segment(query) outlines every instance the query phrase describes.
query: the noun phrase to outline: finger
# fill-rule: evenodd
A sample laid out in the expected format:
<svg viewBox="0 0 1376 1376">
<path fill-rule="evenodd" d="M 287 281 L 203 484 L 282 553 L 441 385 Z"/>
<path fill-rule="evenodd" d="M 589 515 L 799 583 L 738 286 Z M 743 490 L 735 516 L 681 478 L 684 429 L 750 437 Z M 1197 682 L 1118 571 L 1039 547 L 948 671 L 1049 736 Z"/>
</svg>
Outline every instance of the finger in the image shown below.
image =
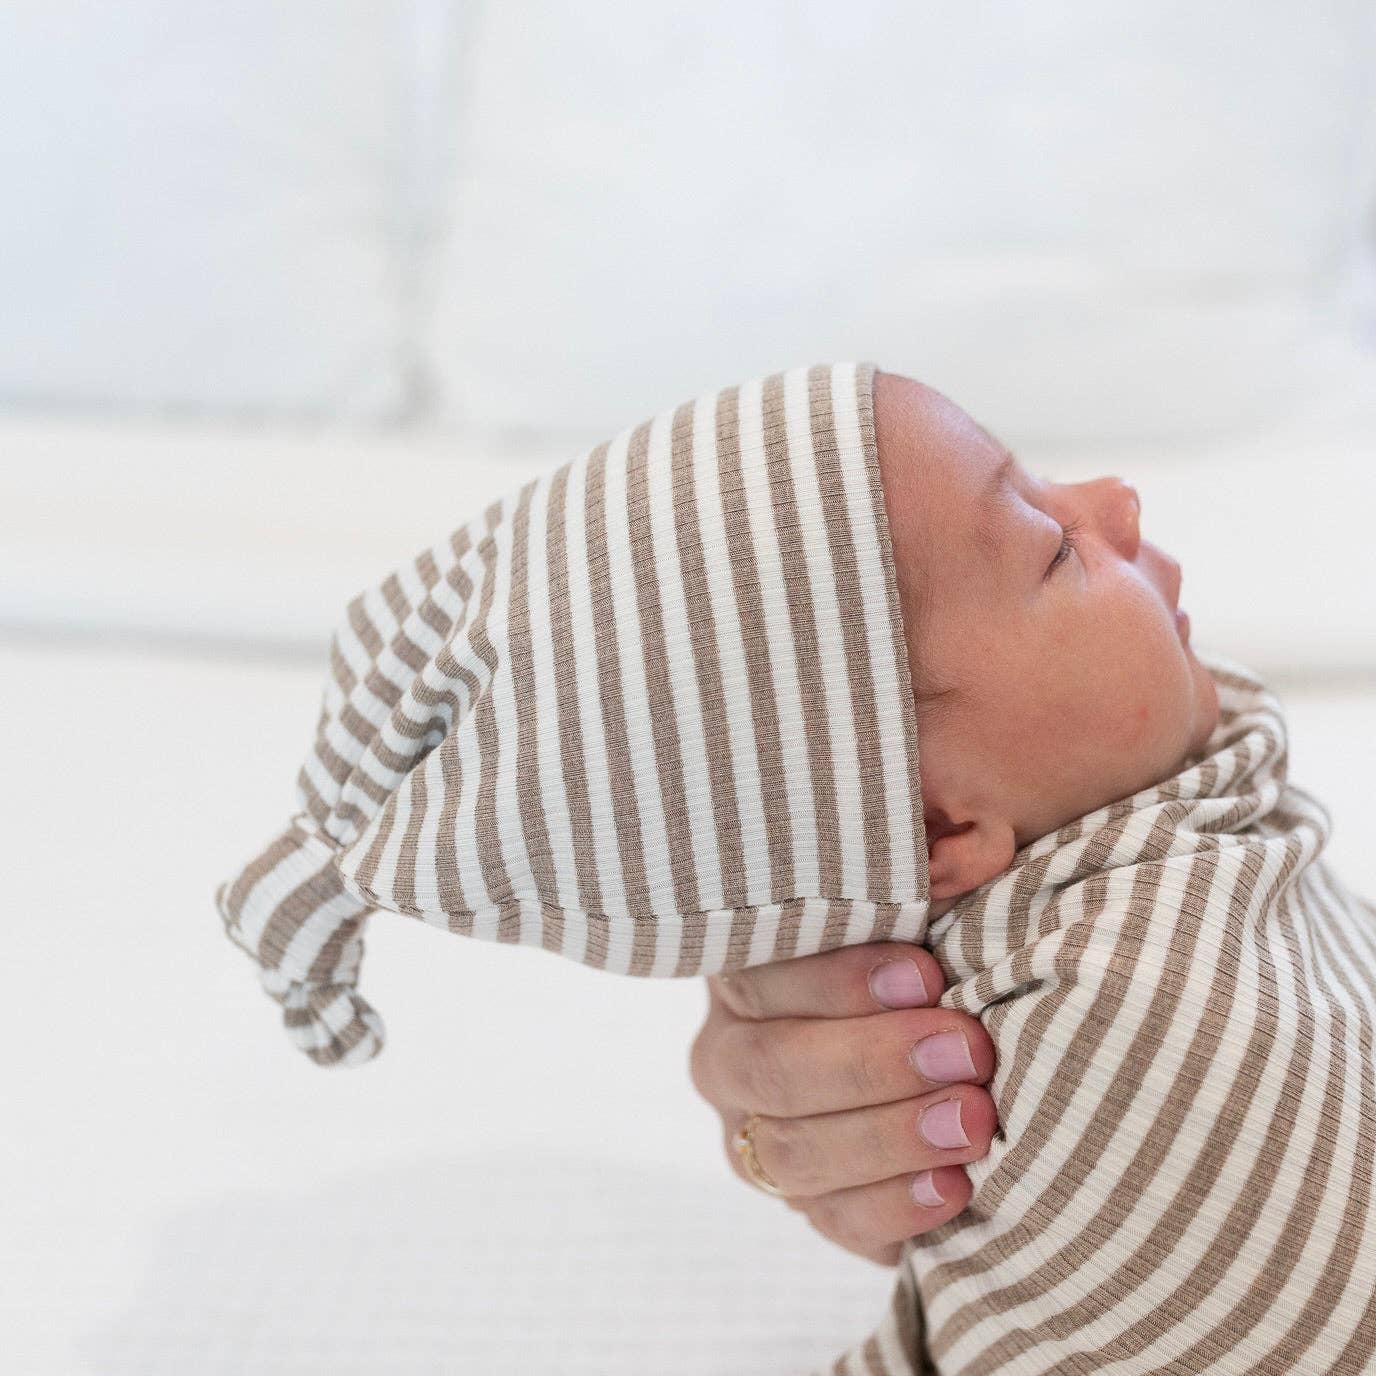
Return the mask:
<svg viewBox="0 0 1376 1376">
<path fill-rule="evenodd" d="M 946 987 L 946 979 L 935 957 L 923 947 L 901 942 L 875 942 L 750 967 L 708 977 L 709 990 L 737 1016 L 754 1020 L 788 1017 L 844 1018 L 863 1015 L 889 1008 L 936 1005 Z"/>
<path fill-rule="evenodd" d="M 897 1264 L 901 1258 L 903 1243 L 893 1243 L 873 1245 L 856 1240 L 843 1240 L 830 1237 L 831 1241 L 851 1252 L 886 1267 L 891 1267 Z M 814 1201 L 807 1199 L 782 1199 L 783 1203 L 807 1217 L 811 1226 L 817 1227 L 807 1215 Z"/>
<path fill-rule="evenodd" d="M 712 1045 L 711 1079 L 722 1103 L 737 1105 L 771 1117 L 796 1118 L 905 1100 L 954 1082 L 986 1083 L 996 1062 L 992 1041 L 978 1019 L 957 1009 L 902 1010 L 849 1019 L 781 1019 L 759 1022 L 737 1020 L 722 1027 Z"/>
<path fill-rule="evenodd" d="M 902 1175 L 885 1181 L 827 1194 L 807 1201 L 803 1210 L 811 1223 L 822 1234 L 848 1250 L 870 1255 L 907 1238 L 919 1236 L 948 1221 L 966 1207 L 973 1189 L 963 1166 L 946 1166 L 929 1171 Z"/>
<path fill-rule="evenodd" d="M 689 1050 L 689 1074 L 691 1082 L 698 1093 L 724 1117 L 741 1106 L 731 1101 L 728 1071 L 724 1063 L 722 1044 L 727 1029 L 740 1021 L 722 1004 L 713 1000 L 701 1027 L 697 1031 Z"/>
<path fill-rule="evenodd" d="M 996 1111 L 988 1091 L 975 1085 L 953 1085 L 900 1103 L 801 1118 L 758 1117 L 752 1135 L 756 1159 L 766 1175 L 788 1196 L 808 1198 L 896 1177 L 903 1173 L 966 1163 L 986 1156 L 996 1124 Z"/>
</svg>

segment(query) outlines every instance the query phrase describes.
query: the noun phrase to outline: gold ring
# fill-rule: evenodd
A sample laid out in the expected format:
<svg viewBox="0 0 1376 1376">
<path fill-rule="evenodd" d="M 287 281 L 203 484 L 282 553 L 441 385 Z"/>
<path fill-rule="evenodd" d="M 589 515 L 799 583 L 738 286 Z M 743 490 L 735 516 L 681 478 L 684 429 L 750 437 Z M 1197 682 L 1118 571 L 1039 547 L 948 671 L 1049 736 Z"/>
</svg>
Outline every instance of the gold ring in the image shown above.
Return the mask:
<svg viewBox="0 0 1376 1376">
<path fill-rule="evenodd" d="M 737 1131 L 734 1138 L 734 1145 L 743 1162 L 746 1171 L 754 1183 L 767 1193 L 780 1197 L 786 1197 L 785 1192 L 776 1185 L 763 1170 L 755 1154 L 753 1134 L 760 1117 L 758 1113 L 752 1113 L 742 1128 Z"/>
</svg>

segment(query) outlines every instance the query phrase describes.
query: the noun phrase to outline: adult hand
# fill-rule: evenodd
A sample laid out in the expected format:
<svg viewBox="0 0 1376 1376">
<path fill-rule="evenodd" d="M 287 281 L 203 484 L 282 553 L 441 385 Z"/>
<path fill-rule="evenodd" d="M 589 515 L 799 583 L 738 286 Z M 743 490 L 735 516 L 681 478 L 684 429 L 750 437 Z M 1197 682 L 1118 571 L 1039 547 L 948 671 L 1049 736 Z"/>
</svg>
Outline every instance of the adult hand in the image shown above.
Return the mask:
<svg viewBox="0 0 1376 1376">
<path fill-rule="evenodd" d="M 752 1112 L 760 1115 L 753 1137 L 758 1164 L 820 1233 L 844 1248 L 888 1267 L 899 1261 L 902 1240 L 938 1226 L 965 1208 L 972 1188 L 962 1165 L 985 1156 L 997 1121 L 994 1104 L 984 1088 L 996 1064 L 993 1044 L 980 1020 L 960 1011 L 934 1007 L 946 985 L 939 964 L 929 951 L 907 943 L 879 941 L 707 977 L 710 1009 L 690 1053 L 693 1085 L 722 1118 L 723 1141 L 732 1170 L 750 1182 L 732 1140 Z"/>
</svg>

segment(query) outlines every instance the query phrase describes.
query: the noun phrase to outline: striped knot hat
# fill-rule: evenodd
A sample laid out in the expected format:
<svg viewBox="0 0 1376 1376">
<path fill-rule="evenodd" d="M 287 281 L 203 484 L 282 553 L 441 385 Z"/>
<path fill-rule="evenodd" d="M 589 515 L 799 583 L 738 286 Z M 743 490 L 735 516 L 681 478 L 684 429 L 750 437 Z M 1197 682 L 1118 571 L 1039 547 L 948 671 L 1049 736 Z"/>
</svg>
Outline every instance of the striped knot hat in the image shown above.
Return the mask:
<svg viewBox="0 0 1376 1376">
<path fill-rule="evenodd" d="M 296 1044 L 320 1065 L 364 1062 L 382 1047 L 383 1023 L 357 991 L 365 921 L 376 910 L 405 914 L 465 936 L 534 945 L 609 971 L 642 976 L 695 976 L 878 939 L 921 940 L 930 910 L 914 699 L 873 425 L 873 364 L 844 362 L 796 368 L 723 389 L 669 409 L 514 490 L 352 601 L 334 634 L 315 739 L 297 776 L 297 808 L 286 826 L 215 892 L 228 936 L 252 957 Z"/>
</svg>

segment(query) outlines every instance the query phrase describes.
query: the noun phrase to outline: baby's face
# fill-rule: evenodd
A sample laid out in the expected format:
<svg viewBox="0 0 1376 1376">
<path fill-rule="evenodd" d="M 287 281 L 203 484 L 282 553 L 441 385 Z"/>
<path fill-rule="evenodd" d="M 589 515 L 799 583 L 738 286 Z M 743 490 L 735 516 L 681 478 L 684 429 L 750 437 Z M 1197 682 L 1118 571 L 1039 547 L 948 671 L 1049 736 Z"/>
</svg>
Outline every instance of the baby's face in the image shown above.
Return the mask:
<svg viewBox="0 0 1376 1376">
<path fill-rule="evenodd" d="M 1139 534 L 1137 494 L 1117 477 L 1066 485 L 1027 473 L 998 442 L 948 399 L 909 378 L 875 373 L 876 437 L 914 677 L 953 690 L 919 711 L 923 802 L 927 810 L 932 898 L 950 898 L 979 886 L 1009 866 L 1015 849 L 1073 819 L 1168 777 L 1203 748 L 1218 719 L 1215 682 L 1190 648 L 1187 627 L 1176 620 L 1181 567 Z"/>
</svg>

